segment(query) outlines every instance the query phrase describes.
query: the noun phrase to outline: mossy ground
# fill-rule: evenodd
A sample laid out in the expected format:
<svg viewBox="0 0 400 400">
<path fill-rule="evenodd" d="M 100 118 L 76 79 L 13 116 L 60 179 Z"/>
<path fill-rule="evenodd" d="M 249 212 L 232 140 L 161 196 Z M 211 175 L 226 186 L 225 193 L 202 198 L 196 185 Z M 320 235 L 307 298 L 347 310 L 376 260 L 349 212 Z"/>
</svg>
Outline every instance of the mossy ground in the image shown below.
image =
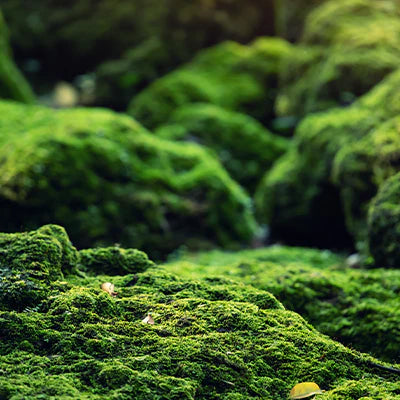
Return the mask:
<svg viewBox="0 0 400 400">
<path fill-rule="evenodd" d="M 147 270 L 122 276 L 110 276 L 94 273 L 66 275 L 63 280 L 48 283 L 53 293 L 31 309 L 0 311 L 0 395 L 6 399 L 103 399 L 246 399 L 251 398 L 284 399 L 293 385 L 301 381 L 314 381 L 327 391 L 321 398 L 336 399 L 345 392 L 346 399 L 360 399 L 360 393 L 373 393 L 375 399 L 395 399 L 399 389 L 395 373 L 376 366 L 373 358 L 346 348 L 318 332 L 296 313 L 285 310 L 280 302 L 268 292 L 224 279 L 211 277 L 201 280 L 185 279 L 170 273 L 164 268 L 149 266 Z M 98 288 L 104 281 L 112 281 L 118 294 L 115 298 Z M 315 255 L 310 252 L 309 257 L 323 260 L 336 259 L 333 255 Z M 153 325 L 141 321 L 150 313 L 155 321 Z M 289 259 L 296 255 L 295 251 L 285 257 Z M 26 246 L 25 253 L 30 255 L 30 249 Z"/>
<path fill-rule="evenodd" d="M 215 251 L 197 254 L 187 254 L 165 266 L 167 270 L 178 275 L 198 279 L 202 277 L 221 276 L 247 283 L 272 293 L 289 309 L 297 312 L 304 317 L 320 331 L 347 345 L 393 362 L 400 359 L 400 344 L 398 332 L 400 320 L 400 303 L 399 299 L 400 285 L 400 271 L 381 268 L 365 269 L 359 264 L 354 269 L 347 265 L 344 258 L 327 251 L 279 246 L 273 246 L 267 248 L 230 253 Z"/>
</svg>

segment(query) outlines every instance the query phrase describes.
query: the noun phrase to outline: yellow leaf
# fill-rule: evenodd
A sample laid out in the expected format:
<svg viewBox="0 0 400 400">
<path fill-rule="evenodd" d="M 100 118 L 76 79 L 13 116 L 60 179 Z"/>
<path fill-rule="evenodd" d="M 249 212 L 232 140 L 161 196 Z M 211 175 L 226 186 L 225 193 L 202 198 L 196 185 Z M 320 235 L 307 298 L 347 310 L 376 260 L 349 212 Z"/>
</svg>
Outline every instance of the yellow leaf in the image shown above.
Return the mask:
<svg viewBox="0 0 400 400">
<path fill-rule="evenodd" d="M 323 392 L 317 384 L 313 382 L 305 382 L 297 384 L 291 389 L 290 394 L 290 398 L 294 400 L 295 399 L 301 399 L 309 397 L 318 394 L 322 394 Z"/>
<path fill-rule="evenodd" d="M 149 313 L 146 317 L 146 318 L 143 319 L 142 322 L 148 324 L 152 324 L 152 326 L 155 322 L 151 315 Z"/>
</svg>

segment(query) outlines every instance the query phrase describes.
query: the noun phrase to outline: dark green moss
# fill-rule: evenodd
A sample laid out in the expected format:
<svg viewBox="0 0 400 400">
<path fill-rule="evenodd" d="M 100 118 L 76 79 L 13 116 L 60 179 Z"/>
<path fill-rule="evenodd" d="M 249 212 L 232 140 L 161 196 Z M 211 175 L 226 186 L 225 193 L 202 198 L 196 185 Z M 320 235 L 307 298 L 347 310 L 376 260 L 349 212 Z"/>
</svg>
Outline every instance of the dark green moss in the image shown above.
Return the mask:
<svg viewBox="0 0 400 400">
<path fill-rule="evenodd" d="M 198 145 L 186 143 L 175 143 L 155 137 L 129 117 L 98 109 L 76 109 L 61 111 L 1 102 L 0 111 L 9 117 L 0 121 L 0 159 L 0 202 L 4 215 L 0 223 L 3 230 L 16 230 L 21 226 L 33 228 L 49 222 L 64 224 L 79 247 L 89 247 L 93 244 L 130 244 L 147 251 L 156 259 L 184 244 L 203 248 L 215 243 L 229 246 L 250 241 L 257 227 L 252 214 L 250 198 L 229 176 L 215 157 Z"/>
<path fill-rule="evenodd" d="M 399 198 L 400 196 L 399 173 L 390 178 L 382 185 L 372 203 L 369 210 L 368 227 L 368 241 L 369 249 L 375 260 L 377 265 L 400 268 L 400 253 L 398 243 L 400 233 L 399 228 L 400 217 Z"/>
<path fill-rule="evenodd" d="M 264 174 L 276 159 L 285 152 L 288 146 L 288 140 L 271 133 L 258 122 L 249 116 L 224 109 L 215 105 L 195 103 L 178 108 L 171 117 L 168 124 L 162 126 L 154 133 L 166 139 L 192 141 L 199 143 L 215 151 L 218 157 L 231 176 L 250 192 L 253 192 L 256 185 Z"/>
<path fill-rule="evenodd" d="M 230 110 L 241 111 L 266 123 L 273 115 L 272 110 L 276 94 L 278 74 L 283 61 L 291 51 L 290 45 L 281 39 L 273 38 L 261 38 L 246 46 L 231 42 L 226 42 L 205 50 L 200 53 L 189 63 L 159 79 L 133 99 L 128 110 L 131 114 L 147 127 L 152 129 L 168 121 L 171 114 L 175 109 L 189 103 L 200 102 L 214 104 Z"/>
<path fill-rule="evenodd" d="M 0 233 L 0 309 L 12 309 L 21 310 L 27 307 L 34 307 L 50 294 L 49 284 L 53 281 L 62 277 L 62 272 L 69 271 L 77 261 L 78 253 L 69 241 L 68 237 L 63 228 L 53 225 L 49 225 L 32 232 L 11 234 Z"/>
<path fill-rule="evenodd" d="M 165 265 L 167 269 L 181 276 L 200 278 L 214 276 L 226 276 L 271 292 L 289 309 L 301 314 L 320 331 L 338 340 L 347 345 L 393 362 L 400 356 L 400 341 L 397 333 L 400 320 L 399 302 L 400 282 L 400 271 L 382 269 L 351 269 L 346 267 L 344 259 L 328 251 L 273 246 L 268 248 L 231 253 L 216 251 L 185 256 L 180 260 Z M 394 220 L 388 217 L 387 221 Z"/>
<path fill-rule="evenodd" d="M 145 253 L 135 249 L 123 249 L 119 247 L 110 247 L 106 248 L 102 248 L 81 250 L 79 253 L 81 267 L 88 271 L 99 274 L 120 275 L 128 273 L 142 272 L 154 264 L 150 261 Z"/>
</svg>

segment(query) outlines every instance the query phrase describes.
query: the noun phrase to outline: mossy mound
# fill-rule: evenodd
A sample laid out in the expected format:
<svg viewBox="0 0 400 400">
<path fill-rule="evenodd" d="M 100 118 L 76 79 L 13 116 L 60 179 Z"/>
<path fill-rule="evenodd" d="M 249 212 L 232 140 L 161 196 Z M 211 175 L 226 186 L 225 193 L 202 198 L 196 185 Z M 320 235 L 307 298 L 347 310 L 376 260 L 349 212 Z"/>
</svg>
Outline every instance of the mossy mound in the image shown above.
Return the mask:
<svg viewBox="0 0 400 400">
<path fill-rule="evenodd" d="M 237 253 L 226 253 L 218 251 L 196 254 L 186 254 L 176 261 L 172 261 L 164 266 L 169 271 L 183 277 L 190 277 L 198 279 L 215 276 L 225 276 L 254 286 L 272 293 L 289 309 L 297 312 L 304 317 L 320 331 L 341 342 L 362 351 L 371 353 L 378 357 L 394 362 L 400 358 L 400 341 L 397 333 L 400 320 L 399 296 L 400 284 L 400 271 L 380 268 L 372 269 L 363 269 L 359 264 L 358 269 L 348 268 L 343 258 L 330 252 L 299 248 L 290 248 L 282 246 L 273 246 L 263 249 L 242 251 Z"/>
<path fill-rule="evenodd" d="M 379 367 L 374 359 L 346 348 L 319 333 L 297 314 L 287 310 L 268 292 L 220 278 L 208 278 L 202 281 L 179 278 L 159 268 L 151 267 L 143 272 L 121 276 L 89 275 L 85 278 L 70 274 L 64 282 L 54 282 L 53 287 L 58 289 L 33 310 L 0 312 L 0 369 L 0 394 L 5 398 L 49 399 L 53 398 L 96 399 L 110 398 L 161 399 L 220 399 L 285 398 L 292 386 L 300 381 L 314 381 L 329 392 L 322 396 L 332 396 L 339 391 L 349 393 L 348 399 L 358 399 L 356 392 L 375 384 L 376 399 L 385 399 L 398 390 L 395 372 Z M 114 298 L 99 288 L 101 283 L 111 279 L 119 293 Z M 142 321 L 150 313 L 153 324 Z"/>
<path fill-rule="evenodd" d="M 163 140 L 150 134 L 130 117 L 99 109 L 76 109 L 56 111 L 40 107 L 25 106 L 7 102 L 0 102 L 0 113 L 9 116 L 0 122 L 1 165 L 0 170 L 0 203 L 5 215 L 0 222 L 2 230 L 31 229 L 48 222 L 64 224 L 79 247 L 89 247 L 94 244 L 133 244 L 141 249 L 146 250 L 156 258 L 163 256 L 185 243 L 196 247 L 217 244 L 230 246 L 251 240 L 256 230 L 251 208 L 251 201 L 241 188 L 233 181 L 215 158 L 198 145 Z"/>
<path fill-rule="evenodd" d="M 175 109 L 188 103 L 201 102 L 214 104 L 230 110 L 240 111 L 250 115 L 264 122 L 271 118 L 273 106 L 277 91 L 277 78 L 283 61 L 291 51 L 291 46 L 282 39 L 272 38 L 261 38 L 246 46 L 231 42 L 226 42 L 202 51 L 189 63 L 159 79 L 133 99 L 129 107 L 129 112 L 148 128 L 154 128 L 168 121 L 171 114 Z"/>
<path fill-rule="evenodd" d="M 32 103 L 34 100 L 34 95 L 28 83 L 22 75 L 14 63 L 12 57 L 11 49 L 10 49 L 8 41 L 8 31 L 0 8 L 0 98 L 12 99 L 26 103 Z"/>
<path fill-rule="evenodd" d="M 300 47 L 291 53 L 282 76 L 282 89 L 277 100 L 276 108 L 279 115 L 289 115 L 304 116 L 311 112 L 325 110 L 339 105 L 346 106 L 367 92 L 387 75 L 397 69 L 400 61 L 400 9 L 396 1 L 378 2 L 371 0 L 331 0 L 316 8 L 308 16 Z"/>
<path fill-rule="evenodd" d="M 349 243 L 348 231 L 358 241 L 363 241 L 365 234 L 366 208 L 376 189 L 375 179 L 382 181 L 382 170 L 388 176 L 394 168 L 378 168 L 380 156 L 385 158 L 384 152 L 391 151 L 384 143 L 391 136 L 396 135 L 395 129 L 393 134 L 385 133 L 394 122 L 388 122 L 397 115 L 400 109 L 400 99 L 399 95 L 400 75 L 398 71 L 390 75 L 350 107 L 343 109 L 334 109 L 307 117 L 299 124 L 294 137 L 293 148 L 276 163 L 263 179 L 258 188 L 255 197 L 257 210 L 262 219 L 271 225 L 272 233 L 291 244 L 332 246 L 332 241 L 326 240 L 329 236 L 336 237 L 339 245 Z M 367 156 L 365 148 L 369 146 L 368 153 L 376 151 L 374 158 L 376 162 L 365 161 Z M 377 146 L 379 140 L 383 144 Z M 373 170 L 377 172 L 375 178 Z"/>
<path fill-rule="evenodd" d="M 380 188 L 369 209 L 368 228 L 368 241 L 369 249 L 375 260 L 378 265 L 400 268 L 400 252 L 398 242 L 400 234 L 399 224 L 400 222 L 400 210 L 399 206 L 400 192 L 400 175 L 398 173 L 386 181 Z"/>
<path fill-rule="evenodd" d="M 14 309 L 21 310 L 27 307 L 33 307 L 49 295 L 49 284 L 63 276 L 63 272 L 68 272 L 76 263 L 78 259 L 78 252 L 72 245 L 64 229 L 54 225 L 46 225 L 36 231 L 24 233 L 0 233 L 0 310 Z"/>
<path fill-rule="evenodd" d="M 156 135 L 166 139 L 192 141 L 199 143 L 213 150 L 232 177 L 250 192 L 253 192 L 260 179 L 276 159 L 285 152 L 288 146 L 288 141 L 284 138 L 273 134 L 251 117 L 243 114 L 221 108 L 212 104 L 196 103 L 178 108 L 172 115 L 168 123 L 159 127 L 155 132 Z"/>
</svg>

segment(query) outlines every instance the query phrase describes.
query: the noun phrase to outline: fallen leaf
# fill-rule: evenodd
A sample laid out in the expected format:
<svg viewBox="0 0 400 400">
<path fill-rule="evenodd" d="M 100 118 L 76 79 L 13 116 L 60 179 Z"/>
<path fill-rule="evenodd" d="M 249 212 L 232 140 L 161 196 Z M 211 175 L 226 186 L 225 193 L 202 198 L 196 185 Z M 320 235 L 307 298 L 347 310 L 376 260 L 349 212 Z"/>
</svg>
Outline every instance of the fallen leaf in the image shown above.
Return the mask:
<svg viewBox="0 0 400 400">
<path fill-rule="evenodd" d="M 297 384 L 291 389 L 290 394 L 290 398 L 294 400 L 295 399 L 301 399 L 309 397 L 318 394 L 322 394 L 323 392 L 317 384 L 313 382 L 305 382 Z"/>
<path fill-rule="evenodd" d="M 115 292 L 114 291 L 114 284 L 113 284 L 109 282 L 104 282 L 106 283 L 101 284 L 101 289 L 109 294 L 114 297 L 118 294 Z"/>
<path fill-rule="evenodd" d="M 149 314 L 141 321 L 144 323 L 151 324 L 153 325 L 155 323 L 154 320 L 150 314 Z"/>
</svg>

